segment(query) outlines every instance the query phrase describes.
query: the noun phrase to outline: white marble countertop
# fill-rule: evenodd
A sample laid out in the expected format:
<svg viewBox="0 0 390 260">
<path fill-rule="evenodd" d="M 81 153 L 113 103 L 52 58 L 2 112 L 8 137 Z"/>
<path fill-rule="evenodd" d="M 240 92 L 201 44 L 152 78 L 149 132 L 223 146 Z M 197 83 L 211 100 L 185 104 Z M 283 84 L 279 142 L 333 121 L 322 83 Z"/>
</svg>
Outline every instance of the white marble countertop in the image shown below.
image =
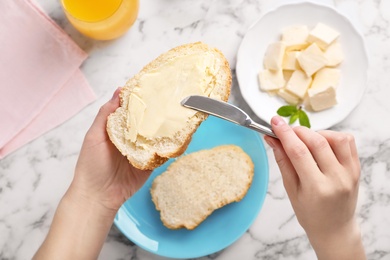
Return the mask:
<svg viewBox="0 0 390 260">
<path fill-rule="evenodd" d="M 30 259 L 42 242 L 48 231 L 56 206 L 72 180 L 74 167 L 83 138 L 100 106 L 110 98 L 114 90 L 155 57 L 173 47 L 187 42 L 202 41 L 220 49 L 229 60 L 234 76 L 237 49 L 248 27 L 268 10 L 278 4 L 291 1 L 259 0 L 142 0 L 138 19 L 129 32 L 122 38 L 109 42 L 99 42 L 86 38 L 75 31 L 65 18 L 58 1 L 38 0 L 44 9 L 90 56 L 81 67 L 99 99 L 70 120 L 37 139 L 0 161 L 0 259 Z M 357 213 L 362 232 L 368 259 L 390 259 L 390 124 L 388 120 L 390 111 L 390 0 L 336 0 L 329 3 L 348 16 L 361 31 L 365 38 L 370 60 L 368 88 L 360 104 L 346 120 L 334 127 L 334 129 L 353 133 L 356 138 L 362 166 L 361 186 L 359 195 Z M 293 212 L 283 186 L 280 173 L 273 159 L 272 152 L 268 149 L 270 172 L 269 190 L 262 210 L 249 230 L 237 241 L 229 247 L 204 259 L 315 259 L 315 255 Z M 125 237 L 113 226 L 100 255 L 100 259 L 163 259 L 137 247 Z M 242 98 L 235 77 L 233 81 L 231 101 L 253 115 L 249 107 Z"/>
</svg>

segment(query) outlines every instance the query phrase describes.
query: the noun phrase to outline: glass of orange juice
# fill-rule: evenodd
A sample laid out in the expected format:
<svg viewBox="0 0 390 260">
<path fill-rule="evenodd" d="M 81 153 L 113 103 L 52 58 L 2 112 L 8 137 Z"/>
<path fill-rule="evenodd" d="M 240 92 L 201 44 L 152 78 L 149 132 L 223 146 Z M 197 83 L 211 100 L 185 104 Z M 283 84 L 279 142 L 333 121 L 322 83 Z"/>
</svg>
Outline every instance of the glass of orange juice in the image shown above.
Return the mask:
<svg viewBox="0 0 390 260">
<path fill-rule="evenodd" d="M 109 40 L 117 38 L 124 34 L 131 26 L 135 21 L 137 17 L 139 8 L 139 0 L 61 0 L 62 5 L 66 15 L 71 24 L 79 31 L 85 35 L 94 39 L 101 40 Z"/>
</svg>

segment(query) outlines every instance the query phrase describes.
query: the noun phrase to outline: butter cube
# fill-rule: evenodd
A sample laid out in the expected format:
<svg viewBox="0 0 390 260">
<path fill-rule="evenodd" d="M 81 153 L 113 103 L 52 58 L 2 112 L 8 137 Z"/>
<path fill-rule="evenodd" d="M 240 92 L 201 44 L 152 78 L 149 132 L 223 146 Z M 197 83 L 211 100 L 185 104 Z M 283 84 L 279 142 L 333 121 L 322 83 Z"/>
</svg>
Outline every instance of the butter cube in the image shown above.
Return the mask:
<svg viewBox="0 0 390 260">
<path fill-rule="evenodd" d="M 294 26 L 291 26 L 283 30 L 281 39 L 286 45 L 286 50 L 288 51 L 297 50 L 301 50 L 307 47 L 308 45 L 307 39 L 309 34 L 309 30 L 307 26 L 303 25 L 298 25 Z"/>
<path fill-rule="evenodd" d="M 259 86 L 261 90 L 266 91 L 270 91 L 277 90 L 284 87 L 285 83 L 282 70 L 275 71 L 266 69 L 259 72 L 258 79 L 259 77 Z"/>
<path fill-rule="evenodd" d="M 295 70 L 286 85 L 286 90 L 300 98 L 303 99 L 312 81 L 312 78 L 308 76 L 304 72 L 300 70 Z"/>
<path fill-rule="evenodd" d="M 336 95 L 336 91 L 335 87 L 331 86 L 330 86 L 326 88 L 322 88 L 318 89 L 318 88 L 308 90 L 308 96 L 311 107 L 314 111 L 319 111 L 327 109 L 337 104 Z"/>
<path fill-rule="evenodd" d="M 288 82 L 288 81 L 291 77 L 294 71 L 292 70 L 283 70 L 283 75 L 286 82 Z"/>
<path fill-rule="evenodd" d="M 280 89 L 279 89 L 277 93 L 280 97 L 284 99 L 288 104 L 293 105 L 297 105 L 300 101 L 300 99 L 295 95 L 289 92 L 289 91 L 284 88 Z"/>
<path fill-rule="evenodd" d="M 342 52 L 341 44 L 337 41 L 335 41 L 328 47 L 324 53 L 326 58 L 327 58 L 327 62 L 326 66 L 333 67 L 338 66 L 344 59 L 343 50 Z"/>
<path fill-rule="evenodd" d="M 318 47 L 316 43 L 313 43 L 307 48 L 303 51 L 300 54 L 297 58 L 300 66 L 306 72 L 307 76 L 311 77 L 313 74 L 325 66 L 328 62 L 323 51 Z"/>
<path fill-rule="evenodd" d="M 320 70 L 315 74 L 311 87 L 311 89 L 325 89 L 332 85 L 336 90 L 340 82 L 341 74 L 340 70 L 339 69 L 331 68 L 324 68 Z"/>
<path fill-rule="evenodd" d="M 289 51 L 285 53 L 282 65 L 283 70 L 297 70 L 302 68 L 299 65 L 297 58 L 299 56 L 300 52 L 298 51 L 293 51 L 289 52 Z"/>
<path fill-rule="evenodd" d="M 281 70 L 282 66 L 283 59 L 286 47 L 284 43 L 282 42 L 274 42 L 276 43 L 271 43 L 267 48 L 264 58 L 264 66 L 266 69 L 273 70 Z"/>
<path fill-rule="evenodd" d="M 311 107 L 314 111 L 320 111 L 331 107 L 337 104 L 336 95 L 336 90 L 340 82 L 340 70 L 332 68 L 324 68 L 317 72 L 314 78 L 312 85 L 308 91 L 308 96 Z"/>
<path fill-rule="evenodd" d="M 315 43 L 321 48 L 324 50 L 333 42 L 339 37 L 339 32 L 338 32 L 332 28 L 322 23 L 318 23 L 309 33 L 308 37 L 308 41 L 311 43 Z"/>
</svg>

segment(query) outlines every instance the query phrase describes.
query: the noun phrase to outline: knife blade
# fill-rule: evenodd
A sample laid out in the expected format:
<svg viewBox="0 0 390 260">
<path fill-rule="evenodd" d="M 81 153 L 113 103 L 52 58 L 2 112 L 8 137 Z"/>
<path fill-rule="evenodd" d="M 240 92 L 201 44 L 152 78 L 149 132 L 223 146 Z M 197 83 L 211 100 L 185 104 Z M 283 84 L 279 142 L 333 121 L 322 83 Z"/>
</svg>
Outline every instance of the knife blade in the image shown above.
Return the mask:
<svg viewBox="0 0 390 260">
<path fill-rule="evenodd" d="M 193 95 L 185 98 L 181 101 L 181 105 L 185 107 L 189 108 L 209 114 L 248 128 L 275 138 L 278 138 L 269 127 L 257 123 L 252 120 L 247 113 L 246 113 L 241 109 L 229 103 L 203 96 Z"/>
</svg>

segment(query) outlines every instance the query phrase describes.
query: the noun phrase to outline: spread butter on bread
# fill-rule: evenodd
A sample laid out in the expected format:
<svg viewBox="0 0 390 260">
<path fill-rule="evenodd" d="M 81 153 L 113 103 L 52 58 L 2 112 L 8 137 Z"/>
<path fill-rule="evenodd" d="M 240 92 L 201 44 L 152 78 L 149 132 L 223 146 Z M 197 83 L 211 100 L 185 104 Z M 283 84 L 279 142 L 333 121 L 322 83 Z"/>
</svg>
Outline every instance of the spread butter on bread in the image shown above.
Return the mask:
<svg viewBox="0 0 390 260">
<path fill-rule="evenodd" d="M 190 95 L 202 95 L 224 101 L 228 100 L 231 87 L 231 72 L 228 62 L 223 54 L 217 49 L 200 42 L 178 46 L 161 55 L 147 65 L 143 69 L 127 82 L 120 92 L 120 107 L 108 117 L 107 126 L 107 132 L 111 141 L 117 148 L 129 161 L 134 167 L 145 170 L 151 170 L 163 164 L 169 159 L 183 154 L 191 140 L 192 135 L 203 121 L 207 118 L 207 114 L 183 107 L 180 103 L 184 98 Z"/>
<path fill-rule="evenodd" d="M 165 171 L 154 179 L 150 192 L 156 208 L 160 213 L 161 220 L 165 226 L 171 229 L 185 228 L 191 230 L 195 228 L 209 216 L 213 211 L 230 203 L 240 201 L 246 194 L 252 182 L 254 173 L 254 165 L 250 157 L 239 147 L 235 145 L 221 145 L 208 150 L 202 150 L 178 157 Z"/>
</svg>

